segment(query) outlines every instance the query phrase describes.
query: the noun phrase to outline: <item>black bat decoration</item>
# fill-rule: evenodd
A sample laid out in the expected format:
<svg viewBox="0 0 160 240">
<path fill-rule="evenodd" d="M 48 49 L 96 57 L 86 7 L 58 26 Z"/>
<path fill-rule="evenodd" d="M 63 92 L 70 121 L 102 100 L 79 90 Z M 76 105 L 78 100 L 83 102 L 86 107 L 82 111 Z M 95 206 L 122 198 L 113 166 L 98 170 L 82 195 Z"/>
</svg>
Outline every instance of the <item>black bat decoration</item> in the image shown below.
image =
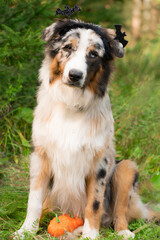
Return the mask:
<svg viewBox="0 0 160 240">
<path fill-rule="evenodd" d="M 56 11 L 55 16 L 59 14 L 65 15 L 69 18 L 67 19 L 70 19 L 70 16 L 74 13 L 78 11 L 82 11 L 81 10 L 76 4 L 73 8 L 69 8 L 69 6 L 65 6 L 65 10 L 61 10 L 59 7 Z"/>
<path fill-rule="evenodd" d="M 125 32 L 122 33 L 121 30 L 122 26 L 120 25 L 114 25 L 116 29 L 116 35 L 115 39 L 118 40 L 120 41 L 118 42 L 121 42 L 124 48 L 127 44 L 129 42 L 123 38 L 126 36 L 127 36 Z"/>
</svg>

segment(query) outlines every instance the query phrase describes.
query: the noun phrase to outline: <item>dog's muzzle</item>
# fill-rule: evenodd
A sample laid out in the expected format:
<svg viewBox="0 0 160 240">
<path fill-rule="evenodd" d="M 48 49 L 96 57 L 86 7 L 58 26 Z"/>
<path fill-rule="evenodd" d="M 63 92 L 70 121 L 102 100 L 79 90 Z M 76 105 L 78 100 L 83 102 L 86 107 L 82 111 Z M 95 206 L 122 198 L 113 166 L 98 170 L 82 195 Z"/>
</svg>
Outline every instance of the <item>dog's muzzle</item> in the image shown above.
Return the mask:
<svg viewBox="0 0 160 240">
<path fill-rule="evenodd" d="M 72 86 L 75 86 L 80 87 L 81 85 L 81 81 L 83 77 L 83 72 L 80 71 L 76 69 L 71 69 L 69 72 L 69 79 L 68 84 Z"/>
</svg>

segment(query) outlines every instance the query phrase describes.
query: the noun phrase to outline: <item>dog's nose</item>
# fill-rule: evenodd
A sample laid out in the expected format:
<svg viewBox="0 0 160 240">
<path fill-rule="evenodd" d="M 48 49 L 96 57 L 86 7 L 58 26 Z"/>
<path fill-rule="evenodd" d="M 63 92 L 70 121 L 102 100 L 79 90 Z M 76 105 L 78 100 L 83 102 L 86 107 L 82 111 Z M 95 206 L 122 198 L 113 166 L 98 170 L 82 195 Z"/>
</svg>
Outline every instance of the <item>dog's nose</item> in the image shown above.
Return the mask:
<svg viewBox="0 0 160 240">
<path fill-rule="evenodd" d="M 80 80 L 82 78 L 83 74 L 81 71 L 74 69 L 73 69 L 69 71 L 69 78 L 72 82 L 76 82 Z"/>
</svg>

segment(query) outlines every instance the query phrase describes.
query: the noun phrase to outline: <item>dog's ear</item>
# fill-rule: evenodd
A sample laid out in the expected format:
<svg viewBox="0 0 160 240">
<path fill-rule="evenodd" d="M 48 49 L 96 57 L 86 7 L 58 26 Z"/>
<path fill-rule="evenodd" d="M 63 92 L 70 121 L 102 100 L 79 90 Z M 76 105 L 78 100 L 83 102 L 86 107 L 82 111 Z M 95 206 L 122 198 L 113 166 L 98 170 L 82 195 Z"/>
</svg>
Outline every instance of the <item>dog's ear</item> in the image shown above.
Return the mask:
<svg viewBox="0 0 160 240">
<path fill-rule="evenodd" d="M 115 39 L 116 35 L 115 30 L 113 29 L 102 28 L 103 33 L 106 35 L 107 39 L 109 39 L 109 43 L 113 54 L 118 57 L 121 58 L 124 56 L 125 50 L 122 44 L 122 43 Z"/>
<path fill-rule="evenodd" d="M 51 41 L 52 36 L 53 37 L 55 29 L 55 27 L 57 23 L 54 23 L 52 24 L 46 28 L 44 29 L 42 37 L 42 40 L 48 42 L 50 39 Z"/>
<path fill-rule="evenodd" d="M 68 25 L 68 21 L 65 19 L 63 20 L 59 20 L 56 22 L 52 24 L 46 28 L 45 28 L 43 32 L 42 39 L 43 40 L 47 42 L 51 40 L 52 39 L 58 39 L 60 35 L 59 34 L 62 29 L 65 29 L 65 26 Z"/>
</svg>

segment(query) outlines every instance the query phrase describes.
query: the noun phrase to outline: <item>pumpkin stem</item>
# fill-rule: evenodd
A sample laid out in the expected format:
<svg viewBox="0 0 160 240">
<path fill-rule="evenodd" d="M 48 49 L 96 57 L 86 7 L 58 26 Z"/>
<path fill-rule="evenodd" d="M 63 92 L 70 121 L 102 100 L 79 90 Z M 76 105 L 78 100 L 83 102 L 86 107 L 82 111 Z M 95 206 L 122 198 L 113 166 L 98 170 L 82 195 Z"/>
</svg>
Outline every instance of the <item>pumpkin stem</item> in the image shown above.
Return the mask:
<svg viewBox="0 0 160 240">
<path fill-rule="evenodd" d="M 71 211 L 68 211 L 72 219 L 73 217 L 74 219 L 73 213 L 72 215 Z"/>
<path fill-rule="evenodd" d="M 59 222 L 60 224 L 60 221 L 56 213 L 55 216 L 58 224 Z"/>
</svg>

